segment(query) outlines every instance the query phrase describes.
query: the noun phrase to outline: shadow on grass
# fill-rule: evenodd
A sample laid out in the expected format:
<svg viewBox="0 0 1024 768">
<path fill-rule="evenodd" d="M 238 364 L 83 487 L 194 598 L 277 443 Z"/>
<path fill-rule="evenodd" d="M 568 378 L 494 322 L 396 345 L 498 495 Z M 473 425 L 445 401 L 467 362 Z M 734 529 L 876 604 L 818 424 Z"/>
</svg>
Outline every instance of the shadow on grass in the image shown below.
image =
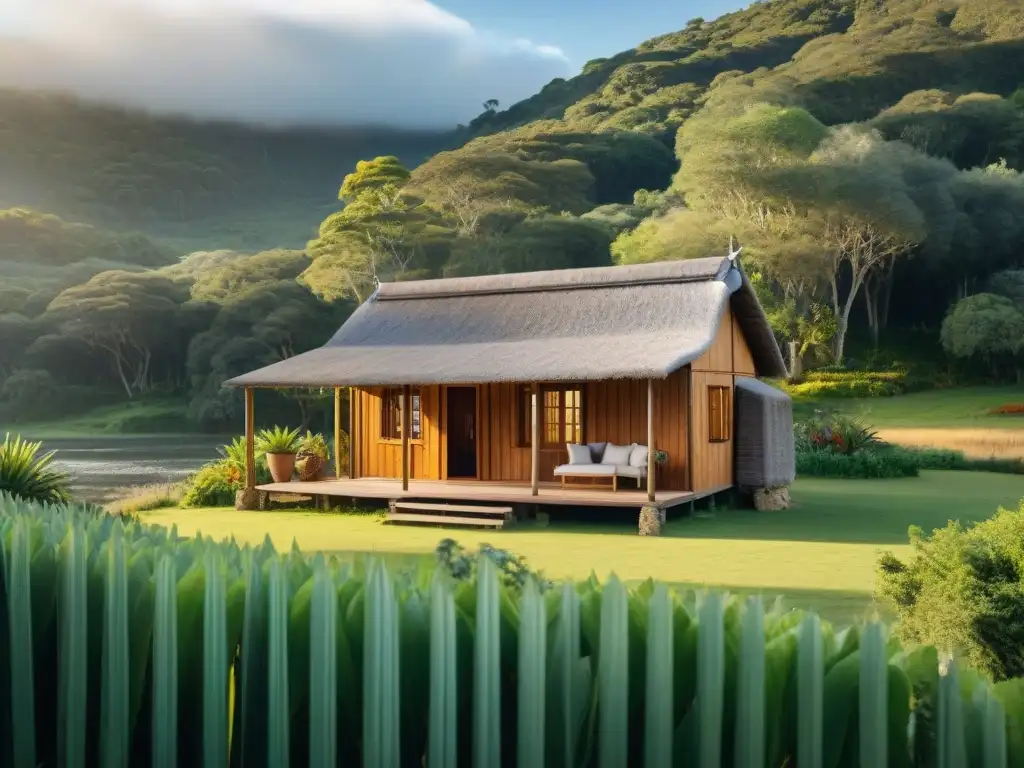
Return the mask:
<svg viewBox="0 0 1024 768">
<path fill-rule="evenodd" d="M 890 480 L 853 480 L 801 479 L 794 485 L 792 509 L 776 512 L 718 508 L 716 512 L 670 518 L 664 536 L 695 539 L 730 539 L 890 545 L 908 544 L 908 527 L 916 525 L 929 532 L 954 520 L 966 525 L 990 518 L 999 506 L 1016 507 L 1024 495 L 1024 480 L 1020 476 L 973 472 L 925 472 L 918 478 Z M 637 528 L 635 513 L 619 510 L 553 511 L 550 525 L 544 529 L 528 524 L 495 533 L 502 538 L 544 530 L 552 534 L 635 535 Z"/>
</svg>

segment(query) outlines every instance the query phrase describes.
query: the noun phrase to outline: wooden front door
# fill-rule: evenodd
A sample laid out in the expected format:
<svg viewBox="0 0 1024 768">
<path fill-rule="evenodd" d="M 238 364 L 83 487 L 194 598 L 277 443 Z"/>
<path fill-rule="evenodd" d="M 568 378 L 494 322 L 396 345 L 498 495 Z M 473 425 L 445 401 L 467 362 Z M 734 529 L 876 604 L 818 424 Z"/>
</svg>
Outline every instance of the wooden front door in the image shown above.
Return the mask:
<svg viewBox="0 0 1024 768">
<path fill-rule="evenodd" d="M 475 387 L 448 387 L 446 396 L 447 470 L 448 478 L 477 478 L 476 423 L 476 403 L 477 393 Z"/>
</svg>

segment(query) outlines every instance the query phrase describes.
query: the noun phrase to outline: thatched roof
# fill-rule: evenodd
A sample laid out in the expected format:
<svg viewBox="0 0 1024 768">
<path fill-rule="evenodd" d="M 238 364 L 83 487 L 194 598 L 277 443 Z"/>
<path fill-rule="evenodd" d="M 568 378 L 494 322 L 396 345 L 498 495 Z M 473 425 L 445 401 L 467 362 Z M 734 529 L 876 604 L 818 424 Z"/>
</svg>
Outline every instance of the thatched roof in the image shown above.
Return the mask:
<svg viewBox="0 0 1024 768">
<path fill-rule="evenodd" d="M 752 351 L 760 376 L 784 376 L 785 366 L 778 346 L 750 283 L 731 259 L 710 258 L 675 262 L 382 284 L 324 346 L 229 380 L 231 386 L 281 387 L 548 381 L 663 378 L 700 356 L 713 342 L 726 307 L 729 303 Z"/>
</svg>

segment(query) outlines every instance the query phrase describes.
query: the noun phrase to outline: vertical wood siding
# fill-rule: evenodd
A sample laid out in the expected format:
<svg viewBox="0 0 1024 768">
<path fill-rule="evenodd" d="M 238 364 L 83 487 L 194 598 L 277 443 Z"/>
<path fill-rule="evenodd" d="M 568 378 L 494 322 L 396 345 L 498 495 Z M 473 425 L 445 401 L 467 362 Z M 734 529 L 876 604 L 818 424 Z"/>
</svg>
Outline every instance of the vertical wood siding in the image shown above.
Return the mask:
<svg viewBox="0 0 1024 768">
<path fill-rule="evenodd" d="M 727 306 L 722 318 L 717 334 L 710 348 L 702 355 L 692 363 L 692 370 L 697 371 L 731 372 L 734 370 L 733 363 L 733 317 L 731 309 Z"/>
<path fill-rule="evenodd" d="M 355 389 L 358 416 L 356 441 L 359 447 L 357 455 L 358 476 L 398 478 L 402 477 L 401 460 L 401 440 L 381 440 L 381 408 L 382 388 Z M 439 387 L 433 386 L 420 387 L 421 403 L 421 438 L 410 442 L 410 477 L 414 479 L 440 479 Z"/>
<path fill-rule="evenodd" d="M 733 484 L 734 430 L 734 415 L 730 413 L 730 440 L 723 442 L 710 442 L 708 386 L 723 386 L 733 390 L 734 378 L 733 373 L 712 373 L 694 370 L 692 384 L 694 395 L 693 407 L 694 451 L 694 473 L 693 482 L 695 491 L 704 491 Z M 729 402 L 734 402 L 733 391 Z"/>
<path fill-rule="evenodd" d="M 641 380 L 611 380 L 589 384 L 587 389 L 585 431 L 586 442 L 611 442 L 617 444 L 647 444 L 647 383 Z M 665 379 L 654 381 L 654 447 L 670 454 L 668 463 L 657 470 L 656 487 L 668 490 L 686 490 L 688 478 L 687 395 L 689 371 L 684 368 Z M 628 488 L 633 481 L 624 478 L 621 483 Z"/>
<path fill-rule="evenodd" d="M 709 441 L 709 403 L 707 387 L 712 386 L 726 386 L 730 388 L 730 403 L 735 403 L 734 383 L 737 375 L 748 376 L 757 375 L 751 351 L 731 311 L 727 308 L 715 340 L 711 347 L 692 364 L 694 456 L 693 465 L 693 491 L 705 491 L 734 484 L 734 442 L 735 436 L 734 409 L 731 415 L 730 441 L 713 443 Z"/>
<path fill-rule="evenodd" d="M 756 369 L 752 353 L 738 324 L 733 317 L 732 330 L 733 370 L 736 374 L 750 376 L 756 375 Z"/>
</svg>

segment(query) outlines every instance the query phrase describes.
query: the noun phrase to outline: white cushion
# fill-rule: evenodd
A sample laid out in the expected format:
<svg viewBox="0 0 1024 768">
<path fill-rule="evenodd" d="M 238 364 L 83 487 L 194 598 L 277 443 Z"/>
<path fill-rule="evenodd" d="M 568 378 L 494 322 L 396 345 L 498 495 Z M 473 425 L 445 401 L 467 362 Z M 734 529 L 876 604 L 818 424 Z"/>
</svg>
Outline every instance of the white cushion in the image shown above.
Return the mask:
<svg viewBox="0 0 1024 768">
<path fill-rule="evenodd" d="M 567 447 L 570 465 L 593 465 L 593 461 L 589 447 L 584 445 L 568 443 Z"/>
<path fill-rule="evenodd" d="M 594 463 L 598 463 L 601 461 L 607 442 L 592 442 L 587 444 L 590 451 Z"/>
<path fill-rule="evenodd" d="M 646 477 L 647 473 L 646 467 L 624 466 L 617 466 L 615 469 L 616 474 L 621 477 L 641 478 Z"/>
<path fill-rule="evenodd" d="M 601 463 L 622 466 L 628 465 L 633 448 L 633 444 L 621 446 L 612 443 L 608 443 L 602 457 Z"/>
<path fill-rule="evenodd" d="M 648 447 L 645 445 L 634 445 L 634 446 L 629 458 L 629 465 L 632 467 L 646 467 L 648 459 Z"/>
<path fill-rule="evenodd" d="M 618 468 L 612 465 L 598 464 L 583 464 L 581 465 L 569 464 L 557 466 L 554 470 L 554 475 L 586 475 L 609 476 L 617 474 Z"/>
</svg>

